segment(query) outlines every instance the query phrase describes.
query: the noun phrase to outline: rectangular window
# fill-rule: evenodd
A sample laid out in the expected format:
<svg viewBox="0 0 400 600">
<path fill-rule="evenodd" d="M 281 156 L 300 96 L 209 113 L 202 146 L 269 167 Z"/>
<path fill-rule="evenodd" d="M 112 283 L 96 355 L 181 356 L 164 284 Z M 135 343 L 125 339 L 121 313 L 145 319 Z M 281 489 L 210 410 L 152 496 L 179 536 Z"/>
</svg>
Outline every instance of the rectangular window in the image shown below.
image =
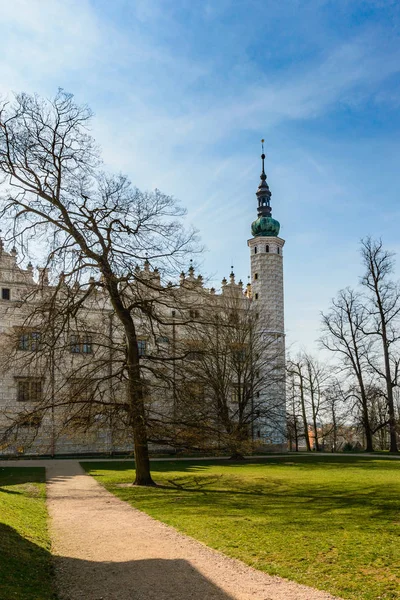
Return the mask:
<svg viewBox="0 0 400 600">
<path fill-rule="evenodd" d="M 10 288 L 2 288 L 2 299 L 5 300 L 10 300 Z"/>
<path fill-rule="evenodd" d="M 92 337 L 85 334 L 81 335 L 77 334 L 72 334 L 70 337 L 70 349 L 71 353 L 77 354 L 81 353 L 86 354 L 90 354 L 93 352 L 92 341 Z"/>
<path fill-rule="evenodd" d="M 169 337 L 165 336 L 158 336 L 156 340 L 158 344 L 159 343 L 164 344 L 169 344 Z"/>
<path fill-rule="evenodd" d="M 249 390 L 247 386 L 242 384 L 243 385 L 241 385 L 236 384 L 232 386 L 231 391 L 231 396 L 232 402 L 236 404 L 244 402 L 248 399 L 249 395 Z"/>
<path fill-rule="evenodd" d="M 82 345 L 82 352 L 85 354 L 91 354 L 92 352 L 92 340 L 91 336 L 86 336 L 82 338 L 81 347 Z"/>
<path fill-rule="evenodd" d="M 21 402 L 37 402 L 41 401 L 42 397 L 42 379 L 35 377 L 28 377 L 24 378 L 17 378 L 17 400 Z"/>
<path fill-rule="evenodd" d="M 238 404 L 242 399 L 242 386 L 236 385 L 235 384 L 232 388 L 232 392 L 231 396 L 232 400 L 233 403 Z"/>
<path fill-rule="evenodd" d="M 39 414 L 32 414 L 26 417 L 26 419 L 22 421 L 19 421 L 19 427 L 28 428 L 36 428 L 36 429 L 40 427 L 42 420 L 42 416 Z"/>
<path fill-rule="evenodd" d="M 146 340 L 142 339 L 138 339 L 137 343 L 138 345 L 138 351 L 139 357 L 145 357 L 146 355 L 146 347 L 147 345 Z"/>
<path fill-rule="evenodd" d="M 79 336 L 78 336 L 74 334 L 70 336 L 70 349 L 71 353 L 80 353 L 80 349 Z"/>
<path fill-rule="evenodd" d="M 93 380 L 89 379 L 73 378 L 70 383 L 70 400 L 77 402 L 89 402 L 93 400 L 94 395 L 95 383 Z"/>
<path fill-rule="evenodd" d="M 36 351 L 39 349 L 40 339 L 40 332 L 34 331 L 24 331 L 19 334 L 18 341 L 18 349 L 26 351 Z"/>
</svg>

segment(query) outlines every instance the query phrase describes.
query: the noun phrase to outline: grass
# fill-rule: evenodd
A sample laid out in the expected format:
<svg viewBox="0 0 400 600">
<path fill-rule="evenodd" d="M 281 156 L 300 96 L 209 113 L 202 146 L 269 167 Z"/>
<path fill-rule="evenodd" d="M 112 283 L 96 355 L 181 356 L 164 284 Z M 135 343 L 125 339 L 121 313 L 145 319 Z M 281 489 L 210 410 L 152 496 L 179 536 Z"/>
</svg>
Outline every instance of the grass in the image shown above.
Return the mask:
<svg viewBox="0 0 400 600">
<path fill-rule="evenodd" d="M 244 464 L 224 461 L 152 462 L 153 475 L 159 488 L 143 488 L 126 485 L 134 480 L 133 463 L 82 463 L 84 468 L 114 494 L 154 517 L 228 555 L 242 560 L 258 569 L 322 589 L 347 599 L 368 600 L 392 600 L 400 598 L 400 462 L 382 457 L 374 458 L 355 456 L 335 457 L 331 456 L 289 457 L 250 460 Z"/>
<path fill-rule="evenodd" d="M 19 468 L 0 467 L 0 600 L 51 600 L 55 598 L 50 547 L 47 525 L 47 513 L 45 505 L 45 468 Z"/>
</svg>

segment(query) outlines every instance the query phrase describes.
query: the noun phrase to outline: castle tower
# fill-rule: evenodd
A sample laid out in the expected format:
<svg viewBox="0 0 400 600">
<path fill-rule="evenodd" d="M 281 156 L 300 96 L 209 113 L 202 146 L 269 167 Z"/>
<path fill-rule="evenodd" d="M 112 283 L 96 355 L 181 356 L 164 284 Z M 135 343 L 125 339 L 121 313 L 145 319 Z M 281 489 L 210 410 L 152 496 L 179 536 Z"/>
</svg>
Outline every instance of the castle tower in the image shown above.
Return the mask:
<svg viewBox="0 0 400 600">
<path fill-rule="evenodd" d="M 273 411 L 275 415 L 264 428 L 264 437 L 273 444 L 284 444 L 286 439 L 286 429 L 285 356 L 284 309 L 283 270 L 283 248 L 285 241 L 279 237 L 280 223 L 271 217 L 271 193 L 266 178 L 264 162 L 265 157 L 262 139 L 262 172 L 260 176 L 261 180 L 256 193 L 258 218 L 251 225 L 252 238 L 247 241 L 250 250 L 252 306 L 259 316 L 257 321 L 260 334 L 265 343 L 265 352 L 269 359 L 263 363 L 275 364 L 269 383 L 267 378 L 264 392 L 265 402 L 275 407 Z"/>
</svg>

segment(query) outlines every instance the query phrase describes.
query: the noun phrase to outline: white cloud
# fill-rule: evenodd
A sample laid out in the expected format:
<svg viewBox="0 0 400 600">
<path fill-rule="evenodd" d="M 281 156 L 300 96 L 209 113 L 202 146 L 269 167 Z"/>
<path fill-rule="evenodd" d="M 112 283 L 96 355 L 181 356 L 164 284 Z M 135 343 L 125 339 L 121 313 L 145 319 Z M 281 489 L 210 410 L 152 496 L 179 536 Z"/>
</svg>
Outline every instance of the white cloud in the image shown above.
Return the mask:
<svg viewBox="0 0 400 600">
<path fill-rule="evenodd" d="M 288 324 L 291 331 L 307 339 L 314 336 L 319 323 L 318 310 L 341 284 L 337 284 L 341 276 L 334 268 L 335 260 L 349 262 L 336 248 L 324 267 L 309 252 L 329 251 L 324 245 L 324 231 L 299 230 L 298 222 L 302 217 L 300 207 L 327 212 L 334 199 L 335 207 L 329 214 L 347 209 L 349 187 L 338 180 L 330 159 L 302 146 L 303 141 L 280 141 L 279 127 L 292 121 L 316 119 L 339 103 L 356 106 L 377 89 L 386 79 L 400 70 L 400 51 L 385 43 L 382 32 L 373 28 L 344 43 L 340 43 L 309 63 L 294 63 L 283 70 L 266 73 L 243 52 L 231 73 L 223 72 L 218 55 L 206 52 L 194 58 L 176 50 L 174 44 L 167 45 L 154 32 L 154 23 L 168 30 L 172 38 L 175 32 L 172 12 L 164 12 L 162 3 L 141 0 L 126 4 L 126 16 L 134 14 L 137 21 L 134 31 L 120 26 L 117 20 L 105 19 L 97 3 L 86 0 L 17 0 L 3 5 L 0 17 L 2 32 L 0 63 L 0 91 L 35 91 L 48 95 L 60 85 L 77 94 L 79 101 L 88 102 L 95 111 L 94 131 L 104 150 L 105 161 L 111 169 L 128 173 L 139 187 L 161 189 L 181 198 L 189 209 L 188 219 L 198 225 L 210 253 L 205 259 L 205 268 L 219 280 L 228 272 L 232 259 L 238 276 L 246 281 L 248 266 L 246 239 L 255 210 L 254 194 L 258 176 L 259 138 L 266 137 L 282 155 L 279 160 L 275 154 L 269 164 L 274 211 L 291 237 L 288 241 L 286 259 L 291 280 L 288 301 Z M 295 282 L 295 274 L 314 267 L 319 276 L 307 281 L 300 319 L 293 301 L 303 281 Z M 206 2 L 201 10 L 205 21 L 216 21 L 229 4 Z M 240 145 L 254 137 L 254 155 Z M 353 188 L 354 208 L 360 200 Z M 244 77 L 249 69 L 253 77 Z"/>
</svg>

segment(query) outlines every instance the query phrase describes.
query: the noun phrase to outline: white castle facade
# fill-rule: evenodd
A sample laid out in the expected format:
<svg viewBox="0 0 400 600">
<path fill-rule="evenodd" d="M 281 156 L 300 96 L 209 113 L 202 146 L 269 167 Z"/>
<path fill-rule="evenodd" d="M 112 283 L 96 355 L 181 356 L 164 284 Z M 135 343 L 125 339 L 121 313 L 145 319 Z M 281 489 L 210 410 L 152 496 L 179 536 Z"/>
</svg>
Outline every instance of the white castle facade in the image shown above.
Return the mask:
<svg viewBox="0 0 400 600">
<path fill-rule="evenodd" d="M 124 383 L 116 376 L 123 350 L 118 354 L 118 345 L 123 349 L 123 340 L 113 317 L 113 312 L 107 300 L 99 291 L 93 291 L 74 327 L 70 328 L 50 360 L 41 356 L 40 347 L 43 342 L 39 317 L 32 317 L 38 305 L 37 294 L 43 299 L 52 294 L 46 269 L 34 270 L 32 264 L 22 269 L 15 250 L 7 252 L 0 240 L 0 437 L 12 424 L 16 414 L 20 423 L 0 443 L 0 456 L 27 455 L 61 455 L 127 452 L 132 451 L 132 441 L 116 411 L 107 413 L 107 402 L 111 403 L 124 394 Z M 150 372 L 160 356 L 174 355 L 185 344 L 190 350 L 196 340 L 196 332 L 203 327 L 199 315 L 211 308 L 211 313 L 220 314 L 232 311 L 233 304 L 243 312 L 250 310 L 256 317 L 256 337 L 261 346 L 261 357 L 254 361 L 254 374 L 247 379 L 260 382 L 253 386 L 251 404 L 254 415 L 248 435 L 261 446 L 282 449 L 286 444 L 284 299 L 283 284 L 283 239 L 279 237 L 280 224 L 271 216 L 271 194 L 266 179 L 263 153 L 261 181 L 257 191 L 258 215 L 252 226 L 252 237 L 247 241 L 250 252 L 251 282 L 244 288 L 242 282 L 236 282 L 234 274 L 222 281 L 221 293 L 204 287 L 202 277 L 196 276 L 192 265 L 186 273 L 182 273 L 173 295 L 177 306 L 163 302 L 163 317 L 155 327 L 138 317 L 137 328 L 140 333 L 138 345 L 144 366 L 153 357 Z M 102 400 L 93 404 L 102 407 L 96 415 L 89 402 L 85 406 L 86 427 L 75 427 L 81 413 L 74 413 L 74 407 L 62 399 L 71 397 L 71 389 L 82 395 L 82 382 L 92 381 L 94 372 L 101 382 L 96 388 Z M 149 410 L 158 415 L 158 436 L 162 440 L 163 419 L 167 422 L 175 407 L 175 389 L 160 392 L 160 388 L 149 402 Z M 153 299 L 165 296 L 166 287 L 161 283 L 159 273 L 147 261 L 136 271 L 139 282 L 151 281 L 150 293 Z M 187 352 L 189 378 L 202 368 L 202 361 L 194 362 L 197 352 Z M 255 404 L 260 407 L 273 405 L 273 419 L 268 411 L 254 410 Z M 259 373 L 273 365 L 275 376 L 270 378 Z M 44 405 L 45 409 L 37 411 L 37 418 L 32 419 L 31 409 Z M 174 388 L 177 379 L 174 372 L 170 379 Z M 207 380 L 198 376 L 196 383 Z M 31 416 L 24 422 L 24 413 Z M 156 447 L 169 445 L 161 442 Z M 52 400 L 44 403 L 45 396 Z"/>
</svg>

